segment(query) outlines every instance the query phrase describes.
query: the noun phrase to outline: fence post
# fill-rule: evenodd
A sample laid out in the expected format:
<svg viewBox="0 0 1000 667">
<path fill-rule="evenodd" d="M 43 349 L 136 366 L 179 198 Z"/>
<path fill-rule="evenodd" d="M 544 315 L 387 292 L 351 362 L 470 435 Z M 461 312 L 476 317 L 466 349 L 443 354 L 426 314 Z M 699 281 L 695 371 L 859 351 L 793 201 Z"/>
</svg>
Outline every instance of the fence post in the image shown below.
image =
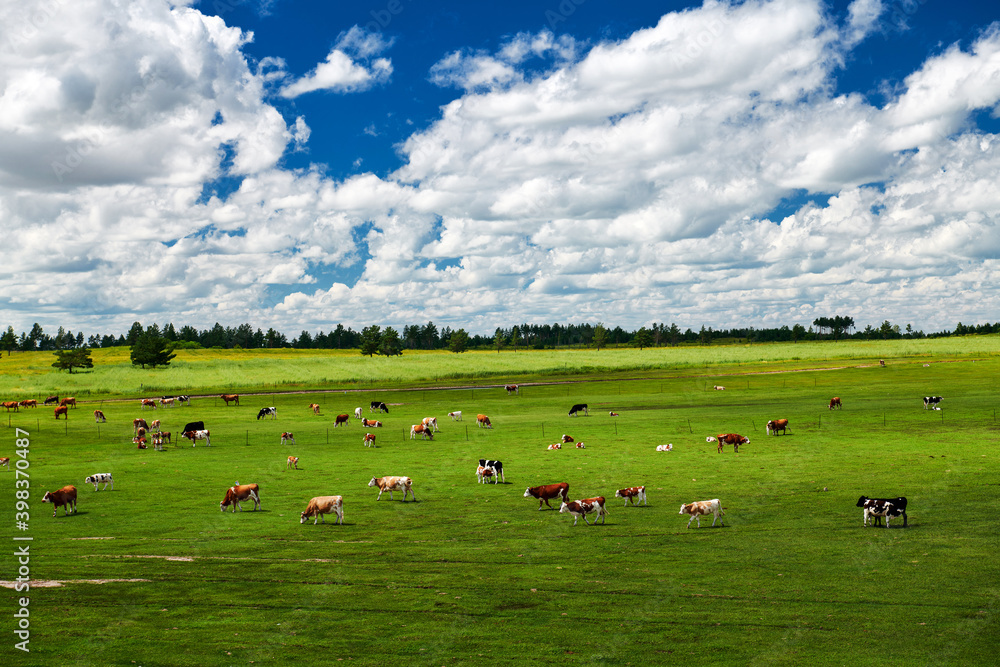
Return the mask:
<svg viewBox="0 0 1000 667">
<path fill-rule="evenodd" d="M 690 423 L 690 419 L 688 417 L 688 420 L 689 432 L 693 434 L 693 430 Z"/>
<path fill-rule="evenodd" d="M 465 427 L 466 439 L 467 441 L 469 440 L 469 436 L 468 427 L 466 424 Z"/>
</svg>

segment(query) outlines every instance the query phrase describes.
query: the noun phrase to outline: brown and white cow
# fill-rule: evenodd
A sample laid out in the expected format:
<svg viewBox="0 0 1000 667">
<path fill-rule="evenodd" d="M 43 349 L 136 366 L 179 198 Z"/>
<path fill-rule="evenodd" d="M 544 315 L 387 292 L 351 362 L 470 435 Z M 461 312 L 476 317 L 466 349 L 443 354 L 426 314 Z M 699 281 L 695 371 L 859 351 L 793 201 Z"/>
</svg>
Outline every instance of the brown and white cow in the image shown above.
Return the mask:
<svg viewBox="0 0 1000 667">
<path fill-rule="evenodd" d="M 225 401 L 226 406 L 228 406 L 230 402 L 234 402 L 238 407 L 239 403 L 239 394 L 223 394 L 219 396 Z"/>
<path fill-rule="evenodd" d="M 20 401 L 20 407 L 28 407 L 37 408 L 38 402 L 34 399 L 28 399 Z"/>
<path fill-rule="evenodd" d="M 559 450 L 563 447 L 561 443 L 555 443 L 553 444 L 548 445 L 547 449 L 550 450 Z"/>
<path fill-rule="evenodd" d="M 497 480 L 496 471 L 492 467 L 480 465 L 477 468 L 477 479 L 479 483 L 485 483 L 485 480 L 489 478 L 493 478 L 495 484 Z"/>
<path fill-rule="evenodd" d="M 419 434 L 422 439 L 428 439 L 433 440 L 433 433 L 430 428 L 422 424 L 417 424 L 415 425 L 411 425 L 410 439 L 414 439 Z"/>
<path fill-rule="evenodd" d="M 7 467 L 9 471 L 9 468 L 10 458 L 8 457 L 0 457 L 0 466 Z"/>
<path fill-rule="evenodd" d="M 59 420 L 60 415 L 64 415 L 68 419 L 68 406 L 59 406 L 54 409 L 54 417 Z"/>
<path fill-rule="evenodd" d="M 511 385 L 505 385 L 505 389 L 508 395 L 512 394 L 519 394 L 519 387 L 515 383 Z"/>
<path fill-rule="evenodd" d="M 324 514 L 335 513 L 338 518 L 335 523 L 343 525 L 343 517 L 342 496 L 337 496 L 325 496 L 315 497 L 310 500 L 305 511 L 302 512 L 300 518 L 300 524 L 305 523 L 308 518 L 314 518 L 314 525 L 320 520 L 325 523 Z"/>
<path fill-rule="evenodd" d="M 492 425 L 490 420 L 488 416 L 483 414 L 477 414 L 477 426 L 483 428 L 487 428 L 492 429 Z"/>
<path fill-rule="evenodd" d="M 842 403 L 840 397 L 833 397 L 830 401 L 829 405 L 829 409 L 832 410 L 835 408 L 838 408 L 842 409 Z"/>
<path fill-rule="evenodd" d="M 667 452 L 672 451 L 672 443 L 667 443 L 669 444 L 661 445 L 657 445 L 655 451 L 661 452 Z"/>
<path fill-rule="evenodd" d="M 145 420 L 141 418 L 133 419 L 133 423 L 134 433 L 137 434 L 140 428 L 147 430 L 149 429 L 149 425 Z"/>
<path fill-rule="evenodd" d="M 620 416 L 619 413 L 613 412 L 615 411 L 611 411 L 610 413 L 609 411 L 609 416 L 613 417 L 617 417 Z"/>
<path fill-rule="evenodd" d="M 713 500 L 699 501 L 687 504 L 682 504 L 679 514 L 683 515 L 686 514 L 690 515 L 687 527 L 689 528 L 692 520 L 697 520 L 699 528 L 700 526 L 700 516 L 714 515 L 712 527 L 714 527 L 717 519 L 722 526 L 723 524 L 720 517 L 725 514 L 718 498 Z"/>
<path fill-rule="evenodd" d="M 568 499 L 568 492 L 569 486 L 567 482 L 556 483 L 527 488 L 523 496 L 526 498 L 532 497 L 540 500 L 538 510 L 541 510 L 543 501 L 550 509 L 554 509 L 547 501 L 561 496 L 565 503 Z"/>
<path fill-rule="evenodd" d="M 788 419 L 778 419 L 776 420 L 769 420 L 766 425 L 766 430 L 768 434 L 774 433 L 777 436 L 779 429 L 784 435 L 788 425 Z"/>
<path fill-rule="evenodd" d="M 319 404 L 313 403 L 312 403 L 308 405 L 310 409 L 315 415 L 320 415 L 320 408 Z"/>
<path fill-rule="evenodd" d="M 101 410 L 95 410 L 94 413 L 95 423 L 106 423 L 106 418 L 104 414 Z"/>
<path fill-rule="evenodd" d="M 206 440 L 206 446 L 210 446 L 210 430 L 195 430 L 193 431 L 186 431 L 182 433 L 182 437 L 189 439 L 192 443 L 192 447 L 196 447 L 196 440 Z"/>
<path fill-rule="evenodd" d="M 581 442 L 576 443 L 575 448 L 579 449 L 583 449 L 586 448 L 585 443 L 581 441 Z"/>
<path fill-rule="evenodd" d="M 645 485 L 616 490 L 615 498 L 624 498 L 626 507 L 631 502 L 637 505 L 639 501 L 641 501 L 648 506 L 645 490 Z"/>
<path fill-rule="evenodd" d="M 155 419 L 150 422 L 149 430 L 159 430 L 161 425 L 161 421 L 159 419 Z"/>
<path fill-rule="evenodd" d="M 224 498 L 220 504 L 221 511 L 225 512 L 226 508 L 232 506 L 232 512 L 235 512 L 238 507 L 242 513 L 241 501 L 253 500 L 254 504 L 254 511 L 261 507 L 259 486 L 256 483 L 240 485 L 238 481 L 227 490 Z"/>
<path fill-rule="evenodd" d="M 363 445 L 367 447 L 367 446 L 375 447 L 376 434 L 370 433 L 366 433 L 363 439 Z"/>
<path fill-rule="evenodd" d="M 148 407 L 155 410 L 157 406 L 155 401 L 151 399 L 140 399 L 140 408 L 143 409 Z"/>
<path fill-rule="evenodd" d="M 280 444 L 284 445 L 288 443 L 295 444 L 294 436 L 292 432 L 282 432 L 280 438 Z"/>
<path fill-rule="evenodd" d="M 77 490 L 72 484 L 53 492 L 46 492 L 42 499 L 42 503 L 52 503 L 54 507 L 53 517 L 56 517 L 58 508 L 64 506 L 64 516 L 72 512 L 76 513 L 77 495 Z"/>
<path fill-rule="evenodd" d="M 749 444 L 749 438 L 740 435 L 738 434 L 731 433 L 727 434 L 719 434 L 718 436 L 705 438 L 707 442 L 717 442 L 718 444 L 717 453 L 722 453 L 724 445 L 729 444 L 734 445 L 734 452 L 738 454 L 739 446 L 745 444 Z"/>
<path fill-rule="evenodd" d="M 334 427 L 338 427 L 344 425 L 344 426 L 348 425 L 349 415 L 345 414 L 340 414 L 335 417 L 335 423 Z"/>
<path fill-rule="evenodd" d="M 288 456 L 286 463 L 286 469 L 291 469 L 293 468 L 297 470 L 298 457 L 294 456 Z"/>
<path fill-rule="evenodd" d="M 725 390 L 725 388 L 724 386 L 716 385 L 713 388 L 713 389 L 718 391 Z"/>
<path fill-rule="evenodd" d="M 412 489 L 412 479 L 406 476 L 388 476 L 386 477 L 373 477 L 368 486 L 379 488 L 379 494 L 376 500 L 379 500 L 384 492 L 388 491 L 390 494 L 390 500 L 392 500 L 394 491 L 403 491 L 403 500 L 405 503 L 407 491 L 415 502 L 415 496 Z"/>
<path fill-rule="evenodd" d="M 360 418 L 362 422 L 362 426 L 367 427 L 376 427 L 377 423 L 379 425 L 382 423 L 377 420 L 372 420 L 365 417 Z"/>
<path fill-rule="evenodd" d="M 12 408 L 15 412 L 19 411 L 19 405 L 20 405 L 18 401 L 3 401 L 2 406 L 9 412 Z"/>
<path fill-rule="evenodd" d="M 147 442 L 145 437 L 138 437 L 133 439 L 133 442 L 137 444 L 137 449 L 147 449 Z"/>
<path fill-rule="evenodd" d="M 68 406 L 77 407 L 75 397 L 66 397 L 61 400 L 59 404 L 61 406 Z"/>
<path fill-rule="evenodd" d="M 452 418 L 453 421 L 462 421 L 462 411 L 453 411 L 448 413 L 448 416 Z"/>
<path fill-rule="evenodd" d="M 159 437 L 164 441 L 168 443 L 172 442 L 171 438 L 173 433 L 169 432 L 158 431 L 156 434 Z"/>
<path fill-rule="evenodd" d="M 561 442 L 564 444 L 569 443 L 571 443 L 575 441 L 573 437 L 569 435 L 565 434 L 563 434 L 561 438 Z"/>
<path fill-rule="evenodd" d="M 439 431 L 437 419 L 436 417 L 426 417 L 421 420 L 423 425 L 430 428 L 433 433 Z"/>
<path fill-rule="evenodd" d="M 561 513 L 571 513 L 574 517 L 574 521 L 573 526 L 577 525 L 578 518 L 582 517 L 589 526 L 586 516 L 592 513 L 596 513 L 601 520 L 602 524 L 605 523 L 605 518 L 608 512 L 605 507 L 605 497 L 596 497 L 568 502 L 563 502 L 559 511 Z M 595 517 L 595 526 L 597 520 Z"/>
<path fill-rule="evenodd" d="M 173 407 L 176 399 L 172 397 L 168 398 L 164 397 L 165 398 L 160 398 L 160 405 L 166 407 Z"/>
</svg>

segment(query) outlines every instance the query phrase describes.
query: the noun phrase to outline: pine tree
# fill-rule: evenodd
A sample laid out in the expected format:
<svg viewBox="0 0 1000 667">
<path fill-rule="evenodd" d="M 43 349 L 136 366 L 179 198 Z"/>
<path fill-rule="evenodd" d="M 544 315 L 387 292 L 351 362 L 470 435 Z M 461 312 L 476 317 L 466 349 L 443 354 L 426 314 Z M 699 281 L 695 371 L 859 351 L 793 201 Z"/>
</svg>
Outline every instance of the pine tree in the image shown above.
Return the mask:
<svg viewBox="0 0 1000 667">
<path fill-rule="evenodd" d="M 94 364 L 88 348 L 77 348 L 66 350 L 59 350 L 55 351 L 56 359 L 52 366 L 61 370 L 68 370 L 71 375 L 74 368 L 92 368 Z"/>
</svg>

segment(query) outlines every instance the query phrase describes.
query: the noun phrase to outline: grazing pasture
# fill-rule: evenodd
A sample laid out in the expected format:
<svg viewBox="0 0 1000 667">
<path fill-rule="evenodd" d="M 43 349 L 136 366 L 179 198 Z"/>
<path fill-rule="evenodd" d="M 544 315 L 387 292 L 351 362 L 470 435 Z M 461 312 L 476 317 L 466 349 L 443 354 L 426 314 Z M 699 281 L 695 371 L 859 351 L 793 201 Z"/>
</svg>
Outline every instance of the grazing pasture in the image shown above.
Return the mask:
<svg viewBox="0 0 1000 667">
<path fill-rule="evenodd" d="M 881 349 L 872 360 L 851 365 L 823 359 L 650 370 L 634 380 L 519 376 L 520 394 L 508 396 L 503 386 L 423 390 L 388 383 L 362 391 L 303 395 L 273 393 L 229 407 L 209 396 L 158 414 L 166 431 L 200 419 L 213 434 L 210 448 L 177 439 L 162 452 L 136 449 L 131 441 L 139 391 L 120 403 L 57 384 L 68 375 L 40 379 L 83 403 L 67 423 L 28 411 L 9 414 L 10 424 L 30 431 L 31 529 L 20 533 L 9 519 L 1 536 L 31 535 L 31 578 L 65 585 L 30 589 L 31 654 L 14 650 L 12 635 L 0 649 L 5 664 L 182 665 L 385 663 L 428 665 L 497 664 L 849 664 L 853 665 L 979 664 L 994 651 L 998 634 L 996 549 L 1000 427 L 996 415 L 1000 355 L 989 353 L 899 359 Z M 570 499 L 608 497 L 606 524 L 587 525 L 522 496 L 526 487 L 568 481 Z M 908 498 L 908 527 L 863 527 L 860 496 Z M 364 429 L 356 419 L 334 429 L 334 416 L 380 399 L 389 405 L 375 447 L 362 446 Z M 725 508 L 725 525 L 687 529 L 680 504 L 717 498 Z M 299 522 L 310 497 L 343 495 L 343 524 Z M 218 505 L 235 481 L 260 485 L 261 509 L 221 513 Z M 370 478 L 411 476 L 417 500 L 377 500 Z M 41 494 L 71 484 L 78 488 L 78 512 L 53 518 Z M 0 467 L 0 497 L 14 505 L 14 428 L 0 430 L 0 456 L 13 456 L 10 472 Z M 502 459 L 506 483 L 478 485 L 475 474 L 480 459 Z M 720 453 L 705 437 L 730 432 L 748 435 L 751 443 Z M 644 485 L 649 505 L 621 507 L 616 489 Z M 410 426 L 437 415 L 440 429 L 433 440 L 409 439 Z M 493 430 L 444 418 L 455 410 L 490 415 Z M 83 481 L 97 470 L 114 474 L 115 489 L 95 492 Z M 569 431 L 588 448 L 547 452 L 544 447 Z M 782 438 L 767 438 L 764 424 L 780 415 L 794 425 Z M 3 588 L 1 609 L 10 619 L 22 594 Z M 16 578 L 16 558 L 0 558 L 0 580 Z M 480 356 L 441 354 L 445 376 L 457 358 L 471 364 Z M 922 397 L 947 395 L 941 411 L 923 410 Z M 567 416 L 574 403 L 589 403 L 590 415 Z M 277 407 L 277 419 L 255 419 L 264 405 Z M 100 406 L 109 421 L 96 425 L 88 415 Z M 826 408 L 833 395 L 844 397 L 843 411 Z M 295 432 L 295 444 L 279 444 L 281 432 Z M 287 456 L 298 456 L 298 470 L 288 470 Z M 671 442 L 672 452 L 655 452 L 655 445 Z M 847 365 L 840 370 L 805 370 L 829 365 Z"/>
</svg>

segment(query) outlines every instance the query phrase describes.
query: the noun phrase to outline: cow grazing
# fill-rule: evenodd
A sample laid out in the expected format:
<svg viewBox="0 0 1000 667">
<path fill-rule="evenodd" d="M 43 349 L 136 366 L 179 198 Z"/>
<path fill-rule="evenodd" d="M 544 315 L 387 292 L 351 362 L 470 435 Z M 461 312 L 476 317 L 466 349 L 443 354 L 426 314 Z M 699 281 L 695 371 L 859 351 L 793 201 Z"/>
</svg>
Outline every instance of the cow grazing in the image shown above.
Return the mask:
<svg viewBox="0 0 1000 667">
<path fill-rule="evenodd" d="M 340 414 L 335 417 L 335 422 L 334 427 L 344 426 L 348 425 L 349 415 L 345 414 Z"/>
<path fill-rule="evenodd" d="M 292 432 L 282 432 L 280 438 L 280 444 L 284 445 L 288 443 L 295 444 L 294 436 Z"/>
<path fill-rule="evenodd" d="M 230 402 L 234 402 L 236 406 L 239 406 L 239 394 L 223 394 L 219 396 L 224 400 L 227 407 L 229 406 Z"/>
<path fill-rule="evenodd" d="M 75 513 L 77 509 L 77 490 L 72 484 L 53 492 L 46 492 L 42 499 L 42 503 L 52 503 L 54 507 L 53 517 L 56 517 L 57 511 L 60 506 L 64 507 L 64 516 L 71 512 Z"/>
<path fill-rule="evenodd" d="M 714 390 L 719 391 L 725 390 L 725 388 L 724 386 L 716 385 L 712 387 Z"/>
<path fill-rule="evenodd" d="M 414 439 L 419 434 L 422 439 L 429 439 L 433 440 L 433 432 L 426 426 L 421 424 L 411 426 L 410 439 Z"/>
<path fill-rule="evenodd" d="M 656 447 L 656 451 L 661 452 L 659 451 L 667 452 L 672 451 L 672 443 L 667 443 L 669 444 L 661 445 L 657 445 Z"/>
<path fill-rule="evenodd" d="M 355 418 L 359 419 L 363 419 L 363 412 L 361 407 L 356 407 L 354 411 L 354 414 Z"/>
<path fill-rule="evenodd" d="M 578 518 L 583 517 L 586 524 L 590 525 L 586 518 L 587 514 L 596 513 L 595 526 L 598 517 L 604 525 L 607 512 L 604 497 L 591 498 L 562 503 L 559 513 L 571 513 L 574 517 L 574 521 L 573 526 L 577 525 Z"/>
<path fill-rule="evenodd" d="M 106 418 L 104 414 L 101 410 L 95 410 L 94 413 L 95 423 L 106 423 Z"/>
<path fill-rule="evenodd" d="M 727 434 L 720 434 L 714 437 L 707 437 L 706 442 L 717 442 L 718 444 L 717 453 L 722 453 L 724 445 L 729 444 L 734 445 L 734 453 L 738 453 L 739 446 L 745 444 L 749 444 L 749 438 L 740 435 L 738 434 L 731 433 Z"/>
<path fill-rule="evenodd" d="M 422 419 L 422 424 L 430 428 L 433 432 L 439 431 L 437 419 L 436 417 L 426 417 Z"/>
<path fill-rule="evenodd" d="M 170 443 L 172 436 L 171 432 L 158 431 L 156 434 L 159 437 L 164 441 Z"/>
<path fill-rule="evenodd" d="M 157 406 L 155 401 L 151 399 L 140 399 L 140 409 L 144 409 L 148 407 L 155 410 Z"/>
<path fill-rule="evenodd" d="M 49 396 L 43 401 L 43 405 L 48 405 L 54 403 L 58 404 L 60 400 L 59 396 Z"/>
<path fill-rule="evenodd" d="M 2 406 L 9 412 L 12 408 L 15 412 L 19 411 L 19 401 L 3 401 Z"/>
<path fill-rule="evenodd" d="M 309 502 L 305 511 L 302 512 L 300 518 L 300 524 L 305 523 L 308 518 L 314 518 L 314 526 L 319 520 L 325 523 L 325 519 L 323 515 L 333 512 L 337 515 L 338 519 L 335 523 L 343 525 L 343 517 L 342 496 L 321 496 L 312 498 Z"/>
<path fill-rule="evenodd" d="M 165 397 L 160 399 L 160 405 L 164 407 L 174 407 L 175 398 L 171 397 Z"/>
<path fill-rule="evenodd" d="M 298 469 L 297 466 L 299 458 L 295 456 L 288 456 L 286 462 L 286 469 Z"/>
<path fill-rule="evenodd" d="M 20 407 L 28 407 L 37 408 L 38 402 L 34 399 L 28 399 L 20 401 Z"/>
<path fill-rule="evenodd" d="M 511 385 L 505 385 L 505 388 L 508 395 L 513 394 L 519 394 L 519 389 L 518 385 L 515 384 Z"/>
<path fill-rule="evenodd" d="M 495 484 L 497 481 L 496 472 L 493 468 L 486 466 L 479 465 L 477 468 L 477 478 L 479 483 L 484 483 L 485 480 L 492 477 Z"/>
<path fill-rule="evenodd" d="M 462 419 L 462 411 L 452 411 L 454 412 L 449 412 L 448 415 L 450 417 L 455 421 L 461 421 Z"/>
<path fill-rule="evenodd" d="M 528 498 L 531 497 L 539 499 L 539 512 L 542 508 L 543 501 L 550 509 L 554 509 L 547 501 L 561 496 L 564 503 L 568 500 L 568 491 L 569 487 L 568 483 L 563 482 L 533 487 L 528 487 L 522 497 Z"/>
<path fill-rule="evenodd" d="M 149 425 L 144 419 L 138 418 L 133 420 L 134 433 L 138 434 L 140 428 L 147 430 L 149 429 Z"/>
<path fill-rule="evenodd" d="M 54 410 L 54 415 L 55 419 L 59 419 L 60 415 L 64 415 L 68 421 L 68 406 L 57 406 Z"/>
<path fill-rule="evenodd" d="M 571 443 L 575 441 L 573 437 L 569 435 L 565 434 L 563 434 L 561 438 L 561 442 L 564 444 L 569 443 Z"/>
<path fill-rule="evenodd" d="M 182 437 L 189 439 L 192 443 L 192 447 L 196 447 L 196 440 L 206 440 L 206 446 L 210 446 L 210 431 L 206 430 L 197 430 L 195 431 L 186 431 L 182 433 Z"/>
<path fill-rule="evenodd" d="M 483 414 L 477 414 L 477 427 L 492 429 L 492 425 L 489 417 Z"/>
<path fill-rule="evenodd" d="M 375 448 L 376 435 L 372 433 L 366 433 L 363 439 L 363 445 L 367 447 L 370 446 Z"/>
<path fill-rule="evenodd" d="M 412 481 L 409 477 L 403 476 L 388 476 L 386 477 L 373 477 L 368 486 L 379 488 L 379 494 L 376 500 L 379 500 L 384 492 L 388 491 L 390 494 L 390 500 L 392 500 L 394 491 L 403 491 L 403 500 L 405 503 L 407 491 L 415 502 L 415 496 L 412 490 Z"/>
<path fill-rule="evenodd" d="M 389 411 L 385 403 L 380 401 L 372 401 L 370 404 L 370 412 L 373 412 L 377 410 L 384 413 L 388 413 Z"/>
<path fill-rule="evenodd" d="M 556 443 L 548 445 L 547 449 L 550 450 L 561 450 L 562 446 L 562 443 Z"/>
<path fill-rule="evenodd" d="M 767 433 L 777 435 L 779 430 L 784 434 L 785 434 L 788 424 L 788 419 L 779 419 L 775 420 L 769 420 L 766 425 Z"/>
<path fill-rule="evenodd" d="M 698 527 L 700 527 L 700 516 L 711 514 L 714 516 L 712 526 L 714 527 L 718 519 L 720 525 L 724 525 L 720 517 L 725 515 L 719 499 L 705 501 L 699 501 L 682 505 L 679 514 L 683 515 L 686 514 L 690 515 L 687 527 L 689 528 L 692 520 L 697 520 Z"/>
<path fill-rule="evenodd" d="M 254 502 L 254 511 L 261 507 L 260 493 L 258 484 L 250 484 L 240 485 L 238 481 L 227 490 L 224 498 L 220 503 L 220 511 L 225 512 L 226 508 L 231 506 L 234 514 L 237 508 L 242 512 L 241 502 L 251 500 Z"/>
<path fill-rule="evenodd" d="M 940 396 L 926 396 L 923 398 L 924 406 L 925 410 L 929 408 L 936 409 L 940 409 L 938 405 L 944 398 Z"/>
<path fill-rule="evenodd" d="M 310 403 L 309 407 L 313 414 L 318 415 L 320 414 L 320 408 L 319 404 L 314 403 Z"/>
<path fill-rule="evenodd" d="M 111 473 L 99 473 L 86 477 L 85 483 L 93 484 L 97 492 L 99 484 L 104 484 L 104 490 L 107 490 L 108 485 L 110 485 L 113 491 L 113 478 Z"/>
<path fill-rule="evenodd" d="M 9 468 L 10 458 L 8 457 L 0 457 L 0 466 L 7 467 L 9 471 Z"/>
<path fill-rule="evenodd" d="M 59 403 L 60 406 L 66 406 L 77 407 L 76 401 L 75 397 L 64 397 Z"/>
<path fill-rule="evenodd" d="M 479 459 L 479 465 L 481 466 L 488 467 L 494 470 L 496 475 L 505 483 L 505 480 L 503 470 L 503 465 L 501 461 L 497 460 Z"/>
<path fill-rule="evenodd" d="M 906 511 L 907 499 L 903 497 L 888 499 L 873 499 L 862 495 L 856 504 L 857 507 L 863 508 L 863 525 L 867 526 L 870 518 L 873 527 L 881 522 L 881 517 L 885 517 L 885 526 L 889 528 L 890 518 L 903 517 L 903 527 L 907 527 L 908 523 Z"/>
<path fill-rule="evenodd" d="M 583 449 L 586 448 L 585 443 L 581 442 L 576 443 L 575 448 L 579 449 Z"/>
<path fill-rule="evenodd" d="M 640 500 L 644 504 L 648 505 L 645 489 L 645 485 L 616 490 L 615 498 L 624 498 L 626 507 L 631 502 L 637 505 Z"/>
<path fill-rule="evenodd" d="M 578 412 L 583 411 L 585 415 L 589 415 L 588 406 L 587 404 L 577 404 L 573 405 L 568 414 L 569 417 L 576 416 Z"/>
<path fill-rule="evenodd" d="M 276 419 L 276 407 L 265 407 L 260 409 L 257 415 L 257 421 L 270 415 L 274 419 Z"/>
<path fill-rule="evenodd" d="M 833 397 L 829 403 L 829 409 L 832 410 L 836 408 L 842 409 L 842 403 L 840 397 Z"/>
</svg>

